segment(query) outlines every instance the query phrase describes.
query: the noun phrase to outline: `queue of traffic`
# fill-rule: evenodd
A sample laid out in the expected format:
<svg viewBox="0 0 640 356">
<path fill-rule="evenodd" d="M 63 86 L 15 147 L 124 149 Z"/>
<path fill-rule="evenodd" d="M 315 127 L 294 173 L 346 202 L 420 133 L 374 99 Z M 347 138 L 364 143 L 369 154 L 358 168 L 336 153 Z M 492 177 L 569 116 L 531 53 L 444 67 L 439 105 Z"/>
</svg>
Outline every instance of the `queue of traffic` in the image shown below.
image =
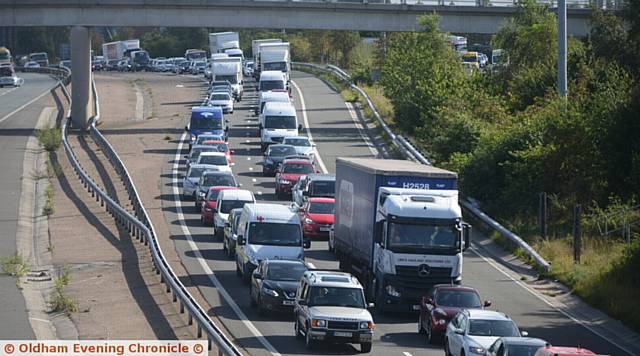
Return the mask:
<svg viewBox="0 0 640 356">
<path fill-rule="evenodd" d="M 237 277 L 249 286 L 250 302 L 262 316 L 272 312 L 290 313 L 294 315 L 293 332 L 310 350 L 323 342 L 359 344 L 362 352 L 371 352 L 375 327 L 372 312 L 419 312 L 418 333 L 425 334 L 429 343 L 442 343 L 446 355 L 549 355 L 561 352 L 590 355 L 589 350 L 553 347 L 544 340 L 530 337 L 505 313 L 487 309 L 492 302 L 482 300 L 475 289 L 462 285 L 462 255 L 470 245 L 471 227 L 463 221 L 458 199 L 456 173 L 407 161 L 341 157 L 336 160 L 336 174 L 322 173 L 318 166 L 317 148 L 302 132 L 291 97 L 289 67 L 285 64 L 272 71 L 258 65 L 252 69 L 258 75 L 256 112 L 262 154 L 262 175 L 274 178 L 276 199 L 291 201 L 285 204 L 261 203 L 250 190 L 241 189 L 233 172 L 233 149 L 228 146 L 229 122 L 224 115 L 233 112 L 233 101 L 241 100 L 243 88 L 237 89 L 230 80 L 220 80 L 213 65 L 207 95 L 202 106 L 193 107 L 187 129 L 189 133 L 189 153 L 186 157 L 186 172 L 182 178 L 183 199 L 193 201 L 203 224 L 212 227 L 211 238 L 220 241 L 226 256 L 235 260 Z M 340 264 L 340 271 L 320 270 L 305 262 L 305 249 L 318 239 L 326 239 Z M 236 82 L 243 87 L 247 65 Z M 263 52 L 253 63 L 265 63 Z"/>
</svg>

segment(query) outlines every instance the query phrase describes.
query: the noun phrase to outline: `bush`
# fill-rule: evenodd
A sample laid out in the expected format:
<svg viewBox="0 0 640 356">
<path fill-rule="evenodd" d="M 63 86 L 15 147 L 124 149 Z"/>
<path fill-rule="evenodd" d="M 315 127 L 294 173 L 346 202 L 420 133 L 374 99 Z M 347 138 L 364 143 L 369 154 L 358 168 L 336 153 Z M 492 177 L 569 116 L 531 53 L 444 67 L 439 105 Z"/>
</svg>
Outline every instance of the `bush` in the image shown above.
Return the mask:
<svg viewBox="0 0 640 356">
<path fill-rule="evenodd" d="M 47 128 L 43 129 L 39 129 L 37 132 L 37 136 L 41 144 L 47 151 L 51 152 L 56 151 L 60 147 L 61 141 L 61 130 L 54 128 Z"/>
</svg>

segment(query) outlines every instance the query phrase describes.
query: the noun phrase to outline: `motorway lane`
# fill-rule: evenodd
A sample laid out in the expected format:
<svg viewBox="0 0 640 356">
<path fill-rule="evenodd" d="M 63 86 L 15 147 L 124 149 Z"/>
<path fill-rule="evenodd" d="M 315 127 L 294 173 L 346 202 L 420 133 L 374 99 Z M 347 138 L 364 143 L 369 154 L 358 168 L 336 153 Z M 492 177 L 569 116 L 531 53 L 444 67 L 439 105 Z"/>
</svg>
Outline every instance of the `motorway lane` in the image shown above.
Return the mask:
<svg viewBox="0 0 640 356">
<path fill-rule="evenodd" d="M 28 73 L 19 73 L 25 80 L 24 86 L 17 88 L 7 87 L 0 89 L 0 194 L 0 247 L 0 257 L 9 256 L 15 254 L 16 248 L 16 234 L 21 182 L 23 158 L 28 137 L 32 134 L 40 114 L 46 103 L 45 99 L 37 100 L 32 104 L 28 103 L 43 94 L 47 95 L 49 89 L 55 85 L 55 81 L 48 76 Z M 2 303 L 0 309 L 0 339 L 20 339 L 35 338 L 28 320 L 23 296 L 16 287 L 15 278 L 0 273 L 0 299 Z"/>
<path fill-rule="evenodd" d="M 227 259 L 222 252 L 221 243 L 211 240 L 211 227 L 203 227 L 191 202 L 184 202 L 183 209 L 176 209 L 174 204 L 169 203 L 165 210 L 166 219 L 172 224 L 172 237 L 187 269 L 217 314 L 238 341 L 249 350 L 252 355 L 265 354 L 265 344 L 283 354 L 307 354 L 302 343 L 294 339 L 292 318 L 285 315 L 261 317 L 249 305 L 248 289 L 235 274 L 235 262 Z M 474 252 L 470 251 L 465 254 L 464 282 L 477 288 L 483 297 L 494 302 L 494 308 L 508 313 L 521 327 L 532 335 L 543 338 L 555 344 L 574 345 L 578 343 L 599 353 L 621 355 L 625 353 L 563 315 L 497 270 Z M 303 93 L 312 134 L 329 172 L 334 172 L 335 156 L 369 156 L 373 155 L 358 132 L 343 101 L 320 80 L 304 73 L 295 73 L 293 79 Z M 251 111 L 255 102 L 255 92 L 252 83 L 248 82 L 243 100 L 230 117 L 230 146 L 234 151 L 234 172 L 243 188 L 252 190 L 260 201 L 275 202 L 274 178 L 261 176 L 261 157 L 256 119 Z M 439 355 L 443 352 L 441 346 L 428 346 L 424 337 L 416 333 L 416 315 L 387 316 L 375 315 L 376 326 L 373 354 Z M 338 266 L 325 241 L 313 241 L 311 249 L 306 251 L 307 260 L 319 268 L 336 269 Z M 333 345 L 313 352 L 317 354 L 349 354 L 359 351 L 359 346 Z M 170 197 L 176 187 L 170 180 L 174 161 L 164 168 L 163 194 Z M 294 100 L 302 123 L 301 99 L 294 89 Z M 226 291 L 217 290 L 214 282 L 220 283 Z M 184 213 L 183 226 L 177 213 Z M 209 271 L 215 274 L 214 281 Z M 220 296 L 227 293 L 227 299 Z"/>
</svg>

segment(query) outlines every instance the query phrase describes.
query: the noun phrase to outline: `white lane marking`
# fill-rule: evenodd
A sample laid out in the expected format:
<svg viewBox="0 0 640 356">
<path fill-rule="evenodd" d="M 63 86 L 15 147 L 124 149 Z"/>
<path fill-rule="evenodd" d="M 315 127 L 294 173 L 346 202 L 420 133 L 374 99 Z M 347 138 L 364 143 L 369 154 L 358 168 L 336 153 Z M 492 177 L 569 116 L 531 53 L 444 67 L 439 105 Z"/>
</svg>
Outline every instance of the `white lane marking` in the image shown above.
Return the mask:
<svg viewBox="0 0 640 356">
<path fill-rule="evenodd" d="M 262 192 L 260 191 L 257 192 L 258 195 L 262 195 Z"/>
<path fill-rule="evenodd" d="M 13 111 L 6 115 L 0 119 L 0 123 L 4 121 L 13 115 L 22 110 L 34 102 L 38 100 L 44 96 L 50 93 L 51 87 L 37 97 L 31 100 L 25 104 L 19 107 Z"/>
<path fill-rule="evenodd" d="M 252 142 L 248 139 L 244 142 L 248 143 Z M 246 149 L 249 150 L 249 148 Z"/>
<path fill-rule="evenodd" d="M 185 86 L 182 84 L 177 84 L 176 87 L 178 88 L 182 88 Z"/>
<path fill-rule="evenodd" d="M 8 90 L 0 94 L 0 96 L 6 95 L 7 94 L 13 91 L 14 91 L 20 87 L 15 87 L 13 88 Z"/>
<path fill-rule="evenodd" d="M 256 178 L 252 178 L 252 182 L 255 182 L 253 183 L 257 182 L 257 179 Z"/>
<path fill-rule="evenodd" d="M 367 146 L 374 157 L 378 157 L 379 153 L 376 147 L 374 146 L 369 137 L 364 131 L 364 127 L 363 126 L 358 119 L 358 118 L 352 103 L 344 102 L 354 123 L 361 137 Z"/>
<path fill-rule="evenodd" d="M 403 355 L 406 356 L 412 356 L 412 354 L 408 352 L 403 352 Z"/>
<path fill-rule="evenodd" d="M 48 320 L 37 318 L 31 317 L 28 319 L 41 322 L 46 323 L 50 323 L 50 320 Z"/>
<path fill-rule="evenodd" d="M 477 249 L 471 246 L 470 250 L 474 252 L 479 257 L 495 269 L 528 292 L 541 301 L 562 314 L 571 320 L 577 323 L 601 338 L 615 346 L 633 356 L 634 353 L 598 332 L 581 320 L 579 320 L 541 296 L 534 290 L 525 284 L 518 280 L 502 269 L 497 262 L 493 261 L 493 258 L 486 257 Z"/>
<path fill-rule="evenodd" d="M 247 160 L 250 161 L 251 159 L 251 157 L 247 157 Z"/>
<path fill-rule="evenodd" d="M 250 133 L 248 132 L 246 132 L 246 136 L 250 136 Z"/>
<path fill-rule="evenodd" d="M 300 88 L 297 83 L 292 80 L 291 82 L 295 88 L 300 98 L 302 113 L 306 131 L 310 141 L 313 145 L 314 141 L 310 130 L 310 126 L 307 115 L 305 102 L 304 97 Z M 329 173 L 321 157 L 316 145 L 313 150 L 321 169 L 324 174 Z"/>
<path fill-rule="evenodd" d="M 178 185 L 178 166 L 181 159 L 180 155 L 187 135 L 185 132 L 180 140 L 174 160 L 173 171 L 173 190 L 174 200 L 178 217 L 179 224 L 182 232 L 186 237 L 190 247 L 193 251 L 196 259 L 202 269 L 224 299 L 244 325 L 271 354 L 275 356 L 280 356 L 280 354 L 260 332 L 236 303 L 232 297 L 228 293 L 222 284 L 217 278 L 203 257 L 197 245 L 194 241 L 187 226 L 186 225 Z"/>
<path fill-rule="evenodd" d="M 307 262 L 307 266 L 308 265 L 310 269 L 316 269 L 316 267 L 313 263 L 309 262 Z"/>
<path fill-rule="evenodd" d="M 253 171 L 253 167 L 249 167 L 249 171 Z"/>
</svg>

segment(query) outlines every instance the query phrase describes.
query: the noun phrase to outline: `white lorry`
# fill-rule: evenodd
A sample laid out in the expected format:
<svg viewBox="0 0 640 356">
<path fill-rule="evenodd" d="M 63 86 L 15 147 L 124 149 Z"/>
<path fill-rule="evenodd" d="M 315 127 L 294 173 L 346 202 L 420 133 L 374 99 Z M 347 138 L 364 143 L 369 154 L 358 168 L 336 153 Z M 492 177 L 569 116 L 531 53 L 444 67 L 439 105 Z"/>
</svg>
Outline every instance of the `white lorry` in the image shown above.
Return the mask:
<svg viewBox="0 0 640 356">
<path fill-rule="evenodd" d="M 211 54 L 218 53 L 223 53 L 229 49 L 235 49 L 240 48 L 239 43 L 239 34 L 236 32 L 222 32 L 218 33 L 209 33 L 209 46 Z"/>
<path fill-rule="evenodd" d="M 138 51 L 140 50 L 140 41 L 137 39 L 130 39 L 132 40 L 118 41 L 114 42 L 106 43 L 102 45 L 102 50 L 105 61 L 114 60 L 121 60 L 127 58 L 131 59 L 131 52 Z"/>
<path fill-rule="evenodd" d="M 212 81 L 227 81 L 231 84 L 233 91 L 233 95 L 236 101 L 241 101 L 243 93 L 243 79 L 241 58 L 235 57 L 228 57 L 224 58 L 214 58 L 211 65 Z"/>
<path fill-rule="evenodd" d="M 262 44 L 273 43 L 282 43 L 282 39 L 262 39 L 258 40 L 252 40 L 252 52 L 254 64 L 254 71 L 253 75 L 256 80 L 260 77 L 260 65 L 259 63 L 260 47 Z"/>
<path fill-rule="evenodd" d="M 286 41 L 281 43 L 268 43 L 260 45 L 259 57 L 260 71 L 282 71 L 287 81 L 289 83 L 290 60 L 290 44 Z"/>
</svg>

